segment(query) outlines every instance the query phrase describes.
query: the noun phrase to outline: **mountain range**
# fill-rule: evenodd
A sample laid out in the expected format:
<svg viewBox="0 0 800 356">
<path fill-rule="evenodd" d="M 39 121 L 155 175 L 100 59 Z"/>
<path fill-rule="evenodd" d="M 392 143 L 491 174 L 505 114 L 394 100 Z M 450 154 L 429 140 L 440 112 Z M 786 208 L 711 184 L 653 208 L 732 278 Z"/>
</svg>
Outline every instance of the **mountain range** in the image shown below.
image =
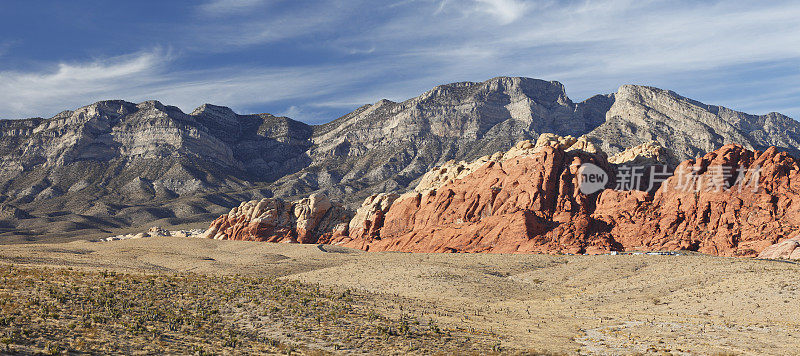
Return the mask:
<svg viewBox="0 0 800 356">
<path fill-rule="evenodd" d="M 327 124 L 313 125 L 268 114 L 239 115 L 227 107 L 205 104 L 189 113 L 153 100 L 137 104 L 118 100 L 102 101 L 46 119 L 0 120 L 0 239 L 7 243 L 48 237 L 57 239 L 108 233 L 145 224 L 170 225 L 209 221 L 242 201 L 267 197 L 295 198 L 319 191 L 353 209 L 368 195 L 383 192 L 403 192 L 413 187 L 424 173 L 451 160 L 470 160 L 510 148 L 518 141 L 535 138 L 544 133 L 585 137 L 610 156 L 637 145 L 655 143 L 667 149 L 673 163 L 692 158 L 731 143 L 762 150 L 771 145 L 796 156 L 800 145 L 800 123 L 780 114 L 752 115 L 691 100 L 670 91 L 644 86 L 624 85 L 614 94 L 597 95 L 577 104 L 570 100 L 562 83 L 517 77 L 498 77 L 480 83 L 462 82 L 438 86 L 414 98 L 401 102 L 383 100 L 364 106 Z"/>
</svg>

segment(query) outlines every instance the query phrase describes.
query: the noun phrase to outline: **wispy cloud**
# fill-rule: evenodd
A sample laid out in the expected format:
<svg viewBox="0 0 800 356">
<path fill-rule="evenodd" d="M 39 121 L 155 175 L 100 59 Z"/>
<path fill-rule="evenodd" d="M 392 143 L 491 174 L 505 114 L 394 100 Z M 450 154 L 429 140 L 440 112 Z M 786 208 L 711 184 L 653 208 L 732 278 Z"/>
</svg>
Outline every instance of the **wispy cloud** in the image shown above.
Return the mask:
<svg viewBox="0 0 800 356">
<path fill-rule="evenodd" d="M 223 16 L 242 13 L 265 4 L 266 0 L 212 0 L 202 4 L 198 8 L 203 15 L 210 16 Z"/>
<path fill-rule="evenodd" d="M 172 59 L 169 54 L 159 50 L 120 57 L 79 64 L 63 62 L 39 72 L 0 72 L 0 97 L 5 98 L 0 103 L 0 119 L 39 116 L 49 116 L 66 109 L 71 109 L 100 100 L 120 99 L 138 102 L 146 100 L 158 100 L 168 104 L 177 106 L 187 112 L 204 103 L 214 103 L 229 106 L 241 113 L 262 112 L 254 109 L 259 105 L 295 100 L 307 101 L 349 91 L 348 87 L 379 74 L 380 68 L 364 64 L 306 67 L 274 68 L 256 69 L 238 66 L 199 70 L 167 70 Z M 286 113 L 301 113 L 304 119 L 324 121 L 314 116 L 318 111 L 296 107 Z"/>
<path fill-rule="evenodd" d="M 162 50 L 155 50 L 85 63 L 59 63 L 41 72 L 28 72 L 6 71 L 0 72 L 0 97 L 4 99 L 0 105 L 0 117 L 6 118 L 35 115 L 64 109 L 74 107 L 76 100 L 98 100 L 122 88 L 130 90 L 159 81 L 157 74 L 170 58 L 168 53 Z"/>
<path fill-rule="evenodd" d="M 7 54 L 13 45 L 15 43 L 12 41 L 0 41 L 0 56 Z"/>
<path fill-rule="evenodd" d="M 513 22 L 524 16 L 529 7 L 527 3 L 519 0 L 476 0 L 479 5 L 478 10 L 488 13 L 494 16 L 503 24 L 508 24 Z"/>
<path fill-rule="evenodd" d="M 185 110 L 189 110 L 203 103 L 216 103 L 229 106 L 244 114 L 253 112 L 252 108 L 261 104 L 268 104 L 300 99 L 306 102 L 340 93 L 345 93 L 353 83 L 363 83 L 364 79 L 377 75 L 379 69 L 363 65 L 357 71 L 358 65 L 304 67 L 257 69 L 238 67 L 229 67 L 212 70 L 175 72 L 170 75 L 167 83 L 158 83 L 148 88 L 146 93 L 132 91 L 128 97 L 133 100 L 158 99 L 180 107 Z"/>
<path fill-rule="evenodd" d="M 570 91 L 580 97 L 604 91 L 612 91 L 621 84 L 632 83 L 671 86 L 676 90 L 695 85 L 693 81 L 676 82 L 673 78 L 680 73 L 697 73 L 701 71 L 728 71 L 730 67 L 744 64 L 753 67 L 776 61 L 800 61 L 800 22 L 795 21 L 800 14 L 800 3 L 784 1 L 769 4 L 736 2 L 642 1 L 621 0 L 558 2 L 484 1 L 471 2 L 483 11 L 458 11 L 469 7 L 469 2 L 448 3 L 441 9 L 441 2 L 431 3 L 429 11 L 435 14 L 435 22 L 415 11 L 396 17 L 366 34 L 340 39 L 345 43 L 377 43 L 376 53 L 390 52 L 394 48 L 405 48 L 397 57 L 383 58 L 395 68 L 400 63 L 409 63 L 409 67 L 428 62 L 428 68 L 436 68 L 434 76 L 423 74 L 433 81 L 481 80 L 496 75 L 523 75 L 563 81 Z M 755 78 L 742 78 L 728 72 L 729 78 L 722 78 L 728 85 Z M 742 109 L 752 108 L 723 100 L 722 104 Z M 765 73 L 761 75 L 784 75 Z"/>
<path fill-rule="evenodd" d="M 329 111 L 323 110 L 316 110 L 312 108 L 293 105 L 275 115 L 288 117 L 297 120 L 312 124 L 322 124 L 331 121 L 331 117 L 329 115 Z"/>
<path fill-rule="evenodd" d="M 291 1 L 237 0 L 213 0 L 201 5 L 197 8 L 201 14 L 207 18 L 185 26 L 183 30 L 186 34 L 185 45 L 195 51 L 222 52 L 239 50 L 243 47 L 263 45 L 283 40 L 297 39 L 302 36 L 329 32 L 335 33 L 337 24 L 348 21 L 347 11 L 352 7 L 338 6 L 327 0 L 303 5 L 296 9 Z"/>
</svg>

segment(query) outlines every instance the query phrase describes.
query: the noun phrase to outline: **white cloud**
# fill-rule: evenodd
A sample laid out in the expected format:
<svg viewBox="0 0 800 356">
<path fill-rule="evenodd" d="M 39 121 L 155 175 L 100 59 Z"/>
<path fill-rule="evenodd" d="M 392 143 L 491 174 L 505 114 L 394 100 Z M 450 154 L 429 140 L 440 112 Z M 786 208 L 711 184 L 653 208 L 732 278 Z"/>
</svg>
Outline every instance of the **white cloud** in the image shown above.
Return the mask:
<svg viewBox="0 0 800 356">
<path fill-rule="evenodd" d="M 14 41 L 0 41 L 0 56 L 3 56 L 8 53 L 10 49 L 13 45 L 14 43 Z"/>
<path fill-rule="evenodd" d="M 313 33 L 321 28 L 328 20 L 323 17 L 301 19 L 300 20 L 288 18 L 272 20 L 243 22 L 244 23 L 226 23 L 211 27 L 207 26 L 198 26 L 193 29 L 195 35 L 191 46 L 198 47 L 195 49 L 210 52 L 226 52 L 237 48 L 268 43 L 292 38 Z"/>
<path fill-rule="evenodd" d="M 295 99 L 304 99 L 310 101 L 315 98 L 345 91 L 348 86 L 363 81 L 364 77 L 375 75 L 374 71 L 367 67 L 357 72 L 355 66 L 307 67 L 257 69 L 238 67 L 231 67 L 208 71 L 179 72 L 171 74 L 169 82 L 151 86 L 146 93 L 130 94 L 131 100 L 143 100 L 153 98 L 175 105 L 187 111 L 203 103 L 212 103 L 229 106 L 240 112 L 246 112 L 245 108 L 260 104 L 272 103 Z"/>
<path fill-rule="evenodd" d="M 332 120 L 327 111 L 321 111 L 310 109 L 307 107 L 302 107 L 293 105 L 275 115 L 279 116 L 283 116 L 307 123 L 314 124 L 321 124 L 326 123 Z"/>
<path fill-rule="evenodd" d="M 712 71 L 722 73 L 721 80 L 728 85 L 738 85 L 753 78 L 742 78 L 742 73 L 730 72 L 731 68 L 739 66 L 759 67 L 771 62 L 800 61 L 800 3 L 784 1 L 770 3 L 665 1 L 659 0 L 640 1 L 620 0 L 557 2 L 481 1 L 477 5 L 482 11 L 463 11 L 470 3 L 447 2 L 443 10 L 440 2 L 430 2 L 427 9 L 412 9 L 363 34 L 340 39 L 342 45 L 357 43 L 377 43 L 376 54 L 403 47 L 403 52 L 392 58 L 382 57 L 388 68 L 406 67 L 406 73 L 427 68 L 415 77 L 429 80 L 429 84 L 467 80 L 481 80 L 498 75 L 522 75 L 562 81 L 572 93 L 584 98 L 590 94 L 614 90 L 622 83 L 643 83 L 678 90 L 699 84 L 686 75 L 683 83 L 673 80 L 676 75 Z M 729 96 L 718 104 L 746 109 Z M 408 93 L 419 93 L 416 83 L 408 88 Z M 757 90 L 770 91 L 776 89 L 765 85 Z"/>
<path fill-rule="evenodd" d="M 0 71 L 0 95 L 3 99 L 0 103 L 0 117 L 5 118 L 40 115 L 46 112 L 60 111 L 74 106 L 77 98 L 83 101 L 105 98 L 116 90 L 122 88 L 134 88 L 144 85 L 149 85 L 158 80 L 157 75 L 160 69 L 170 58 L 169 53 L 159 50 L 135 54 L 84 63 L 59 63 L 41 72 Z"/>
<path fill-rule="evenodd" d="M 478 10 L 486 12 L 494 16 L 503 24 L 508 24 L 513 22 L 524 16 L 528 8 L 528 4 L 519 0 L 476 0 L 479 5 Z"/>
<path fill-rule="evenodd" d="M 434 12 L 434 15 L 437 15 L 444 11 L 445 7 L 447 4 L 447 0 L 441 0 L 439 4 L 439 5 Z"/>
<path fill-rule="evenodd" d="M 483 59 L 489 55 L 503 61 L 487 63 L 487 67 L 518 68 L 522 62 L 531 58 L 543 58 L 553 64 L 566 61 L 584 67 L 586 72 L 625 72 L 644 69 L 661 71 L 718 67 L 739 63 L 800 57 L 800 22 L 795 20 L 800 14 L 800 3 L 786 3 L 767 6 L 760 4 L 749 6 L 740 3 L 682 4 L 660 1 L 635 2 L 615 0 L 582 2 L 572 5 L 543 5 L 526 14 L 523 3 L 494 0 L 481 0 L 490 12 L 511 22 L 525 14 L 525 20 L 499 27 L 479 16 L 451 17 L 427 25 L 425 19 L 401 18 L 376 31 L 379 41 L 386 43 L 411 42 L 416 38 L 427 37 L 429 41 L 413 47 L 412 51 L 468 60 L 478 51 Z M 440 33 L 439 41 L 431 40 L 432 33 Z"/>
<path fill-rule="evenodd" d="M 198 6 L 200 13 L 208 18 L 190 24 L 183 28 L 185 46 L 196 52 L 214 52 L 221 53 L 238 50 L 243 47 L 262 45 L 288 39 L 295 39 L 315 33 L 323 33 L 336 30 L 336 25 L 341 21 L 347 21 L 347 15 L 342 13 L 342 9 L 351 9 L 351 7 L 337 6 L 329 1 L 314 2 L 303 6 L 301 11 L 290 11 L 292 2 L 282 1 L 248 0 L 215 0 Z M 302 41 L 297 44 L 302 45 Z"/>
<path fill-rule="evenodd" d="M 209 16 L 221 16 L 242 13 L 264 4 L 266 0 L 211 0 L 199 6 L 198 8 L 202 14 Z"/>
</svg>

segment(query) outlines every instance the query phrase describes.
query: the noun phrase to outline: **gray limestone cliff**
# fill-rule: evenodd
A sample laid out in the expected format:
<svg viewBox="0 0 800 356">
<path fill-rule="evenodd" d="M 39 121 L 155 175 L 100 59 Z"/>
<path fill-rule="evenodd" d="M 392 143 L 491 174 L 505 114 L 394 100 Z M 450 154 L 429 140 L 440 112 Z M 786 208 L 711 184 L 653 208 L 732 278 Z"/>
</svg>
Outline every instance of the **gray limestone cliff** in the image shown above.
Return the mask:
<svg viewBox="0 0 800 356">
<path fill-rule="evenodd" d="M 800 124 L 789 117 L 776 113 L 771 113 L 764 115 L 752 115 L 717 106 L 707 105 L 681 96 L 671 91 L 646 86 L 624 85 L 614 95 L 614 103 L 607 112 L 605 122 L 587 135 L 598 143 L 602 150 L 610 154 L 615 154 L 631 147 L 654 141 L 671 150 L 679 161 L 692 158 L 731 143 L 741 144 L 747 148 L 763 150 L 770 146 L 776 146 L 796 156 L 800 147 Z"/>
</svg>

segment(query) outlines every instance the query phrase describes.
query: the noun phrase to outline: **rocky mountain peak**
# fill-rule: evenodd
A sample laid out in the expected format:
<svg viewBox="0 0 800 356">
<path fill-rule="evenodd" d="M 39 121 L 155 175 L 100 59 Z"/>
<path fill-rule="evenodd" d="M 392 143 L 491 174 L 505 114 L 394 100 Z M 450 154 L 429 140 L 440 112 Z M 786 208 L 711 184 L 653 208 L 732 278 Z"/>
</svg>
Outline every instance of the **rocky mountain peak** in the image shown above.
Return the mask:
<svg viewBox="0 0 800 356">
<path fill-rule="evenodd" d="M 168 110 L 166 106 L 160 102 L 156 100 L 150 100 L 139 103 L 135 106 L 139 109 L 153 109 L 161 111 L 165 111 Z"/>
<path fill-rule="evenodd" d="M 221 106 L 205 103 L 190 113 L 190 115 L 195 116 L 204 116 L 219 119 L 225 120 L 229 120 L 232 118 L 236 118 L 237 114 L 229 107 Z"/>
<path fill-rule="evenodd" d="M 120 117 L 131 113 L 137 111 L 137 105 L 123 100 L 107 100 L 105 101 L 99 101 L 89 105 L 81 107 L 73 111 L 64 111 L 56 115 L 49 120 L 55 125 L 69 125 L 82 124 L 90 120 L 103 120 L 116 119 Z"/>
<path fill-rule="evenodd" d="M 734 112 L 729 109 L 705 104 L 698 101 L 687 98 L 671 90 L 662 89 L 650 86 L 626 84 L 621 86 L 615 94 L 615 99 L 619 101 L 651 102 L 663 105 L 670 105 L 677 103 L 688 106 L 693 107 L 716 114 L 719 114 L 720 109 Z"/>
<path fill-rule="evenodd" d="M 750 149 L 763 149 L 769 146 L 774 146 L 794 154 L 800 153 L 797 148 L 800 143 L 800 123 L 782 115 L 751 115 L 722 107 L 705 104 L 682 96 L 672 91 L 652 87 L 635 85 L 622 85 L 614 95 L 613 105 L 606 112 L 605 121 L 588 135 L 599 144 L 604 151 L 612 155 L 622 152 L 626 148 L 654 141 L 673 152 L 677 160 L 690 159 L 714 150 L 726 144 L 736 143 Z"/>
<path fill-rule="evenodd" d="M 239 121 L 239 117 L 231 108 L 209 104 L 203 104 L 192 112 L 190 115 L 207 128 L 213 135 L 226 142 L 233 142 L 238 139 L 242 132 L 241 124 Z"/>
<path fill-rule="evenodd" d="M 571 105 L 572 101 L 568 97 L 564 85 L 557 81 L 547 81 L 538 79 L 519 77 L 497 77 L 486 82 L 488 88 L 509 92 L 512 92 L 529 97 L 542 102 L 551 102 L 566 105 Z"/>
<path fill-rule="evenodd" d="M 386 99 L 381 99 L 371 106 L 376 108 L 385 106 L 390 105 L 397 104 L 396 102 Z"/>
<path fill-rule="evenodd" d="M 483 82 L 461 82 L 439 85 L 417 97 L 409 100 L 422 101 L 443 97 L 453 97 L 464 98 L 468 97 L 483 98 L 489 98 L 498 94 L 510 95 L 516 97 L 525 96 L 541 103 L 555 103 L 571 105 L 572 101 L 567 96 L 564 86 L 560 82 L 520 77 L 496 77 Z"/>
</svg>

